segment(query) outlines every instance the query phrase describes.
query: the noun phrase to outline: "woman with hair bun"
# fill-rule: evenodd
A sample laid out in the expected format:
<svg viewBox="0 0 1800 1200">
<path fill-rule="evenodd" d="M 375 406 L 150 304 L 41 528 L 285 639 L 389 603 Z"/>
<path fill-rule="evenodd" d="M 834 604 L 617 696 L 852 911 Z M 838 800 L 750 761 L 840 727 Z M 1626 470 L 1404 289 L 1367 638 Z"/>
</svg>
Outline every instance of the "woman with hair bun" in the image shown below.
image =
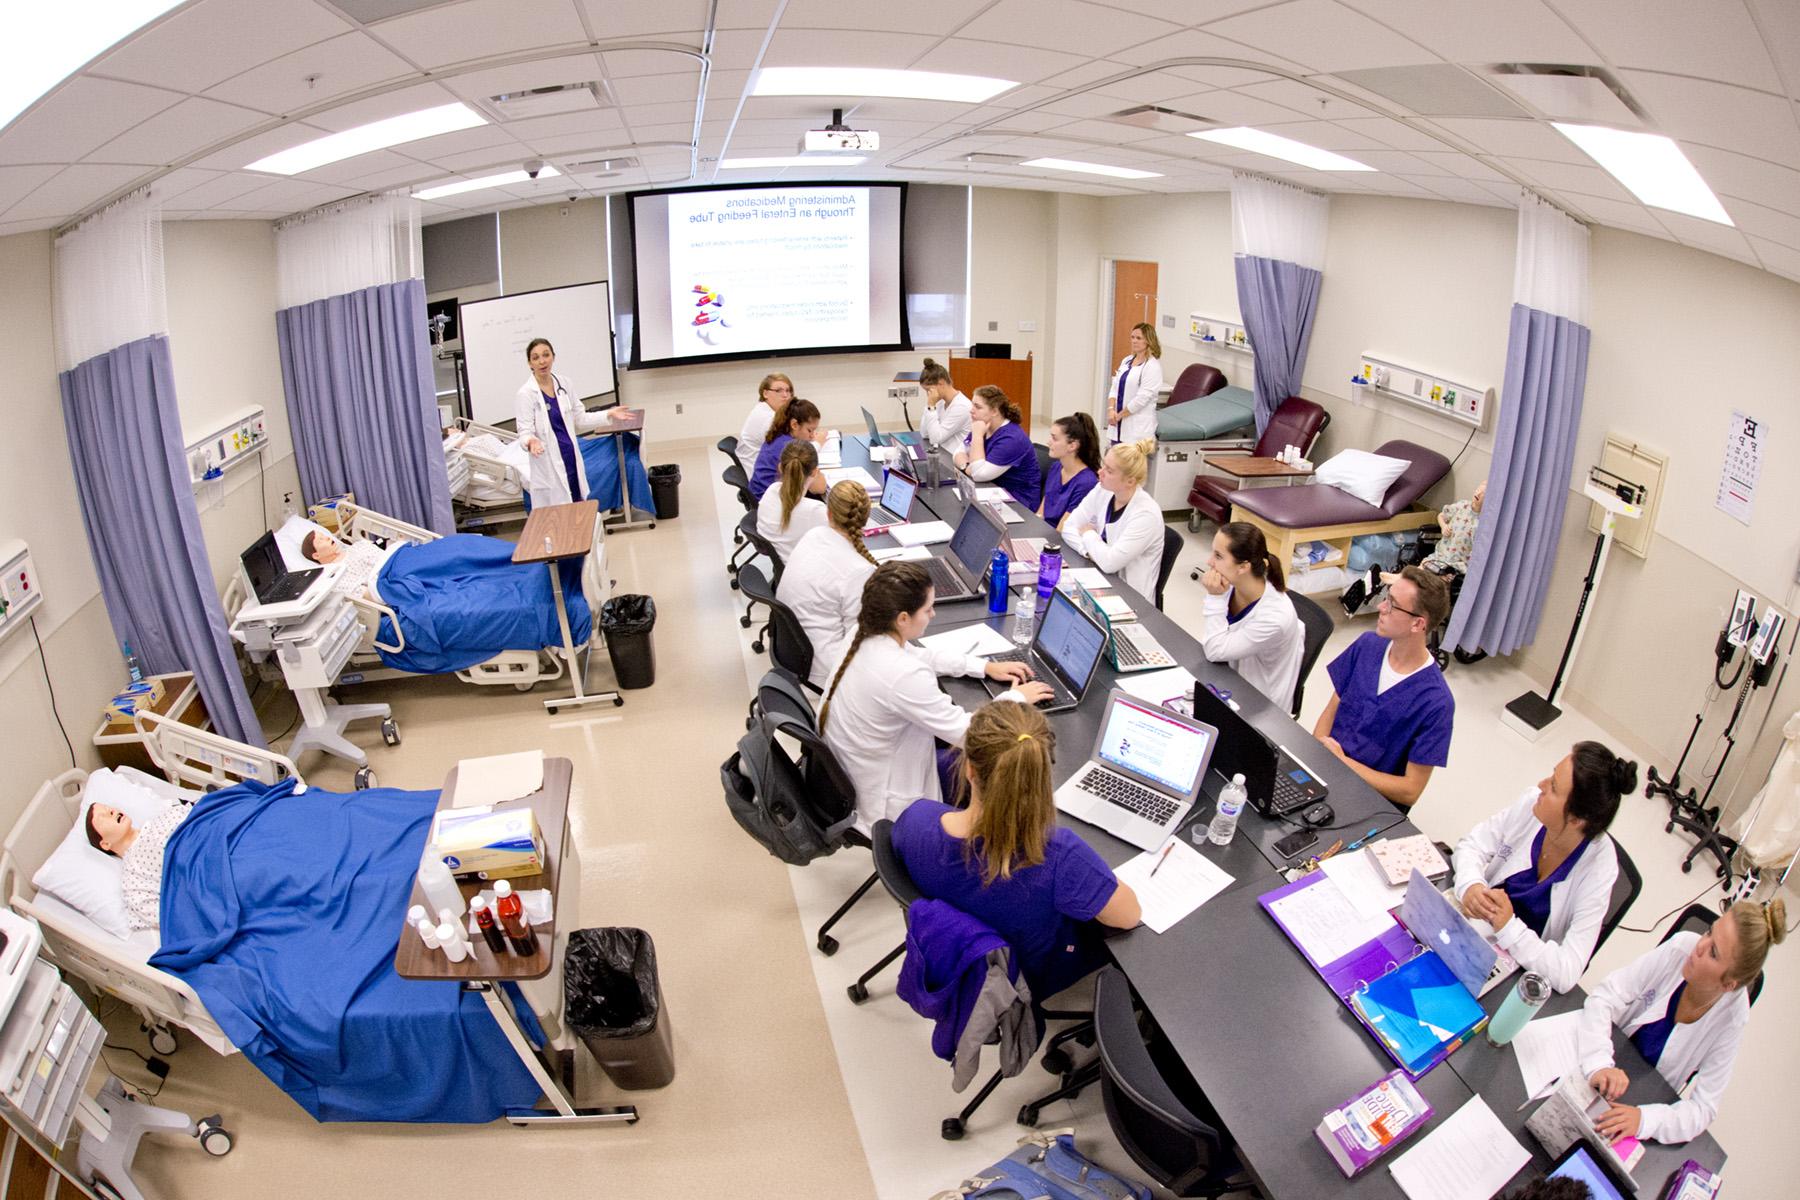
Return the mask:
<svg viewBox="0 0 1800 1200">
<path fill-rule="evenodd" d="M 954 387 L 948 369 L 931 358 L 925 358 L 919 380 L 927 405 L 922 415 L 920 432 L 926 447 L 954 454 L 962 448 L 971 425 L 972 404 L 970 400 Z"/>
<path fill-rule="evenodd" d="M 1054 420 L 1047 445 L 1052 463 L 1043 481 L 1042 499 L 1037 514 L 1059 530 L 1066 515 L 1076 507 L 1097 484 L 1101 449 L 1097 427 L 1091 416 L 1082 411 Z"/>
<path fill-rule="evenodd" d="M 1637 763 L 1620 758 L 1599 742 L 1580 741 L 1534 789 L 1463 836 L 1454 854 L 1455 891 L 1467 915 L 1490 923 L 1500 944 L 1524 969 L 1542 974 L 1559 994 L 1575 987 L 1593 954 L 1619 871 L 1616 848 L 1607 832 L 1623 797 L 1637 788 Z"/>
<path fill-rule="evenodd" d="M 1212 554 L 1202 584 L 1208 595 L 1203 608 L 1202 650 L 1208 661 L 1228 664 L 1283 710 L 1290 709 L 1304 651 L 1304 629 L 1286 590 L 1282 563 L 1269 551 L 1263 530 L 1244 521 L 1222 525 L 1213 538 Z"/>
<path fill-rule="evenodd" d="M 1687 1142 L 1705 1130 L 1717 1114 L 1750 1013 L 1748 989 L 1762 970 L 1770 947 L 1783 941 L 1787 932 L 1785 903 L 1778 897 L 1767 902 L 1738 901 L 1704 933 L 1680 932 L 1607 977 L 1585 1002 L 1578 1038 L 1578 1066 L 1598 1093 L 1613 1104 L 1594 1122 L 1600 1133 L 1612 1140 L 1625 1135 L 1668 1143 Z M 1681 1098 L 1671 1103 L 1638 1106 L 1618 1103 L 1630 1080 L 1614 1063 L 1613 1027 L 1622 1030 Z"/>
</svg>

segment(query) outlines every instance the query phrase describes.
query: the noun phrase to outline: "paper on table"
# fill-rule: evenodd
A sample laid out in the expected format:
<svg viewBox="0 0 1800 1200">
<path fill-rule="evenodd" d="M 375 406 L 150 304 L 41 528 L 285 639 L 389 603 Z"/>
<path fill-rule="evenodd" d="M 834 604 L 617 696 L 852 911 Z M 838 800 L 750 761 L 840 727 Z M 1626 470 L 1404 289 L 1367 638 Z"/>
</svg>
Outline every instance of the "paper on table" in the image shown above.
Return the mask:
<svg viewBox="0 0 1800 1200">
<path fill-rule="evenodd" d="M 1343 891 L 1328 878 L 1270 902 L 1269 909 L 1315 964 L 1326 966 L 1382 935 L 1396 923 L 1390 913 L 1368 916 L 1352 906 Z"/>
<path fill-rule="evenodd" d="M 870 552 L 878 563 L 889 561 L 930 559 L 932 553 L 924 546 L 899 546 L 874 549 Z"/>
<path fill-rule="evenodd" d="M 1489 1200 L 1530 1160 L 1530 1154 L 1502 1124 L 1482 1098 L 1476 1095 L 1390 1165 L 1391 1174 L 1410 1200 Z"/>
<path fill-rule="evenodd" d="M 950 541 L 954 532 L 949 523 L 939 520 L 914 523 L 907 525 L 893 527 L 887 533 L 904 546 L 920 546 Z"/>
<path fill-rule="evenodd" d="M 919 645 L 928 649 L 947 648 L 959 654 L 984 656 L 1016 650 L 1012 640 L 984 623 L 961 627 L 919 639 Z"/>
<path fill-rule="evenodd" d="M 1064 582 L 1078 584 L 1090 590 L 1111 588 L 1112 583 L 1099 569 L 1091 567 L 1075 567 L 1065 566 L 1059 580 L 1059 586 Z"/>
<path fill-rule="evenodd" d="M 882 485 L 862 467 L 837 467 L 822 470 L 829 485 L 848 480 L 852 480 L 863 485 L 866 490 L 873 494 L 879 494 Z"/>
<path fill-rule="evenodd" d="M 817 447 L 820 468 L 840 468 L 842 461 L 842 442 L 840 438 L 834 437 Z"/>
<path fill-rule="evenodd" d="M 1121 881 L 1130 885 L 1140 901 L 1143 923 L 1160 935 L 1233 883 L 1234 878 L 1202 855 L 1186 841 L 1176 838 L 1167 844 L 1168 852 L 1165 860 L 1162 849 L 1144 852 L 1119 867 L 1115 873 Z"/>
<path fill-rule="evenodd" d="M 1355 852 L 1337 854 L 1321 862 L 1321 867 L 1359 912 L 1371 917 L 1389 912 L 1405 900 L 1406 886 L 1388 886 L 1370 856 Z"/>
<path fill-rule="evenodd" d="M 457 783 L 452 804 L 453 808 L 487 806 L 529 795 L 542 787 L 544 763 L 543 751 L 539 750 L 461 760 L 457 765 Z"/>
<path fill-rule="evenodd" d="M 1006 488 L 997 486 L 976 487 L 976 495 L 978 500 L 986 503 L 1011 501 L 1011 494 Z"/>
<path fill-rule="evenodd" d="M 1171 699 L 1179 697 L 1185 698 L 1196 685 L 1197 679 L 1185 669 L 1177 667 L 1164 670 L 1134 674 L 1122 677 L 1115 681 L 1115 687 L 1137 697 L 1160 705 Z"/>
<path fill-rule="evenodd" d="M 1577 1068 L 1579 1055 L 1578 1044 L 1581 1010 L 1577 1010 L 1551 1017 L 1540 1017 L 1528 1023 L 1513 1040 L 1519 1067 L 1529 1102 L 1547 1095 L 1564 1075 Z"/>
<path fill-rule="evenodd" d="M 997 503 L 989 506 L 1002 520 L 1003 524 L 1008 525 L 1019 524 L 1025 521 L 1024 516 L 1017 512 L 1010 505 Z"/>
</svg>

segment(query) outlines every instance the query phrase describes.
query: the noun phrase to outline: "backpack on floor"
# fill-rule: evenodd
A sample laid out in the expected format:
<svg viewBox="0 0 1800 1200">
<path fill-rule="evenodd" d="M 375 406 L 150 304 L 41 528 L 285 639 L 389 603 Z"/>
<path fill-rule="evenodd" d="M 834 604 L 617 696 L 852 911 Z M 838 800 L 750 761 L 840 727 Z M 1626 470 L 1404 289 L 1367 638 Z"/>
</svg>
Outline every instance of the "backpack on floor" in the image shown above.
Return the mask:
<svg viewBox="0 0 1800 1200">
<path fill-rule="evenodd" d="M 802 865 L 840 849 L 855 820 L 854 792 L 822 738 L 798 718 L 771 712 L 756 716 L 749 731 L 739 740 L 736 752 L 720 767 L 727 808 L 741 827 L 774 856 L 791 865 Z M 799 742 L 802 755 L 797 763 L 775 736 L 779 732 Z"/>
<path fill-rule="evenodd" d="M 1090 1161 L 1076 1149 L 1070 1129 L 1042 1132 L 1020 1139 L 1019 1149 L 966 1181 L 958 1188 L 937 1193 L 931 1200 L 1127 1200 L 1151 1200 L 1152 1194 L 1147 1186 L 1116 1175 Z"/>
</svg>

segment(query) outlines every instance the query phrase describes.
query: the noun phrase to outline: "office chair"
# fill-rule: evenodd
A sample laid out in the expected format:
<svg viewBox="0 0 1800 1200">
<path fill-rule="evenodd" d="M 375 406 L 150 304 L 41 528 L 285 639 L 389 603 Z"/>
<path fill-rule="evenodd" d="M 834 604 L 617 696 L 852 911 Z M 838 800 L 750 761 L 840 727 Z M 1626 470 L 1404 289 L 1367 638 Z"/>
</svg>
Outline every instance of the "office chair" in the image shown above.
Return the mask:
<svg viewBox="0 0 1800 1200">
<path fill-rule="evenodd" d="M 1612 890 L 1607 911 L 1595 943 L 1596 954 L 1606 942 L 1640 893 L 1642 886 L 1641 874 L 1623 846 L 1615 838 L 1613 842 L 1617 860 L 1619 873 Z"/>
<path fill-rule="evenodd" d="M 816 715 L 802 681 L 778 666 L 773 666 L 760 680 L 750 703 L 746 727 L 750 728 L 757 718 L 765 715 L 789 719 L 816 728 Z"/>
<path fill-rule="evenodd" d="M 1292 700 L 1291 715 L 1298 720 L 1303 698 L 1304 685 L 1334 627 L 1333 619 L 1327 611 L 1303 593 L 1291 590 L 1288 595 L 1303 627 L 1303 652 Z"/>
<path fill-rule="evenodd" d="M 1225 374 L 1216 367 L 1207 364 L 1195 363 L 1185 368 L 1178 377 L 1164 406 L 1171 406 L 1216 392 L 1229 384 Z"/>
<path fill-rule="evenodd" d="M 1166 583 L 1170 577 L 1176 560 L 1184 544 L 1184 537 L 1175 527 L 1165 524 L 1159 571 L 1153 599 L 1156 608 L 1162 612 L 1164 605 L 1164 592 Z"/>
<path fill-rule="evenodd" d="M 1212 1107 L 1193 1084 L 1151 1018 L 1143 1016 L 1144 1029 L 1127 979 L 1116 967 L 1107 966 L 1096 979 L 1094 1017 L 1100 1051 L 1102 1095 L 1109 1126 L 1131 1159 L 1158 1183 L 1180 1197 L 1214 1197 L 1235 1192 L 1256 1192 L 1250 1182 L 1231 1184 L 1227 1180 L 1240 1169 L 1235 1149 Z"/>
<path fill-rule="evenodd" d="M 772 612 L 778 602 L 774 587 L 757 566 L 752 563 L 744 566 L 739 573 L 740 588 L 748 602 L 746 611 L 739 619 L 741 627 L 749 628 L 755 623 L 752 614 L 755 605 L 762 604 Z M 755 635 L 750 647 L 754 653 L 763 653 L 773 620 L 772 616 Z"/>
<path fill-rule="evenodd" d="M 1274 457 L 1288 444 L 1300 446 L 1303 455 L 1309 454 L 1317 438 L 1329 425 L 1330 417 L 1320 405 L 1297 397 L 1290 397 L 1277 408 L 1252 450 L 1253 456 Z M 1238 481 L 1224 476 L 1196 474 L 1188 499 L 1193 510 L 1189 527 L 1197 531 L 1200 520 L 1209 519 L 1219 525 L 1230 521 L 1233 492 L 1239 487 Z"/>
<path fill-rule="evenodd" d="M 1659 944 L 1666 942 L 1678 932 L 1706 932 L 1718 918 L 1719 914 L 1704 904 L 1696 903 L 1689 906 L 1659 940 Z M 1765 972 L 1759 972 L 1757 976 L 1748 986 L 1749 1001 L 1753 1006 L 1759 997 L 1765 980 Z"/>
<path fill-rule="evenodd" d="M 1041 481 L 1049 479 L 1049 473 L 1054 465 L 1047 445 L 1033 442 L 1033 446 L 1036 456 Z"/>
<path fill-rule="evenodd" d="M 747 517 L 753 524 L 756 516 L 756 507 L 749 493 L 749 482 L 740 465 L 735 463 L 721 473 L 721 480 L 735 490 L 738 500 L 745 508 Z M 741 565 L 740 556 L 745 553 L 746 540 L 742 520 L 733 531 L 733 540 L 736 547 L 728 560 L 727 571 L 731 577 L 735 588 L 736 572 Z"/>
<path fill-rule="evenodd" d="M 784 569 L 782 558 L 771 542 L 756 531 L 754 515 L 747 514 L 739 526 L 753 552 L 752 559 L 739 566 L 737 577 L 738 587 L 749 599 L 744 613 L 740 617 L 740 626 L 750 628 L 754 621 L 754 606 L 759 603 L 772 608 L 772 603 Z M 771 565 L 772 576 L 766 577 L 752 565 L 756 555 L 765 558 Z M 752 644 L 753 651 L 760 654 L 763 650 L 763 638 L 768 634 L 769 622 L 765 621 L 763 629 Z M 746 578 L 748 572 L 753 572 L 764 594 L 751 595 Z"/>
<path fill-rule="evenodd" d="M 741 467 L 741 463 L 737 456 L 737 450 L 740 440 L 734 436 L 728 435 L 723 437 L 716 443 L 716 448 L 728 459 L 728 465 Z"/>
</svg>

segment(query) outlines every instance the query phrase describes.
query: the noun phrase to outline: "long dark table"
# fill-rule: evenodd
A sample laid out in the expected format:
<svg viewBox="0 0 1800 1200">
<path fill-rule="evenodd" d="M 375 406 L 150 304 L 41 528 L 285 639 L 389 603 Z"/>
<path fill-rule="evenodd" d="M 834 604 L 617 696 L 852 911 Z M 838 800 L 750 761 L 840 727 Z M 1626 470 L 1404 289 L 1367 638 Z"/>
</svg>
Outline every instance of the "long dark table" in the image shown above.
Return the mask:
<svg viewBox="0 0 1800 1200">
<path fill-rule="evenodd" d="M 1108 949 L 1198 1085 L 1219 1111 L 1261 1191 L 1272 1200 L 1326 1196 L 1404 1197 L 1385 1167 L 1405 1146 L 1354 1180 L 1345 1180 L 1312 1132 L 1324 1113 L 1395 1068 L 1391 1060 L 1262 910 L 1256 899 L 1285 882 L 1280 872 L 1294 864 L 1274 852 L 1273 843 L 1296 827 L 1245 808 L 1233 843 L 1221 848 L 1201 840 L 1198 851 L 1233 877 L 1233 885 L 1162 935 L 1143 927 L 1108 936 Z M 1373 830 L 1396 837 L 1419 830 L 1296 722 L 1228 667 L 1207 662 L 1197 639 L 1120 581 L 1115 585 L 1175 662 L 1199 679 L 1231 692 L 1243 716 L 1269 739 L 1287 748 L 1329 786 L 1334 818 L 1314 852 L 1340 837 L 1351 843 Z M 1552 1161 L 1524 1129 L 1524 1088 L 1511 1052 L 1478 1036 L 1417 1082 L 1435 1112 L 1432 1124 L 1408 1141 L 1415 1143 L 1477 1093 L 1534 1157 L 1521 1176 L 1540 1174 Z M 1049 718 L 1058 742 L 1053 776 L 1058 786 L 1085 764 L 1099 732 L 1104 701 L 1121 676 L 1103 661 L 1082 705 Z M 1689 1157 L 1718 1171 L 1726 1155 L 1708 1134 L 1682 1146 L 1651 1144 L 1633 1176 L 1649 1196 Z M 1633 1080 L 1627 1099 L 1634 1103 L 1666 1102 L 1674 1093 L 1624 1037 L 1615 1035 L 1616 1058 Z M 929 634 L 982 622 L 1009 634 L 1014 614 L 989 614 L 985 599 L 940 603 Z M 1139 850 L 1095 826 L 1058 814 L 1116 868 Z M 918 502 L 954 528 L 964 509 L 953 485 L 919 489 Z M 1176 835 L 1189 840 L 1210 822 L 1223 777 L 1211 771 L 1201 801 Z M 945 690 L 967 709 L 989 698 L 977 679 L 945 679 Z M 882 461 L 870 461 L 865 443 L 846 435 L 842 462 L 881 478 Z M 1056 538 L 1054 529 L 1014 504 L 1026 520 L 1006 527 L 1015 536 Z M 1578 989 L 1552 1000 L 1548 1013 L 1579 1007 L 1585 996 Z M 1066 566 L 1092 566 L 1088 560 L 1064 547 Z M 1485 999 L 1491 1013 L 1508 990 L 1501 986 Z M 884 535 L 870 540 L 872 550 L 896 544 Z"/>
</svg>

